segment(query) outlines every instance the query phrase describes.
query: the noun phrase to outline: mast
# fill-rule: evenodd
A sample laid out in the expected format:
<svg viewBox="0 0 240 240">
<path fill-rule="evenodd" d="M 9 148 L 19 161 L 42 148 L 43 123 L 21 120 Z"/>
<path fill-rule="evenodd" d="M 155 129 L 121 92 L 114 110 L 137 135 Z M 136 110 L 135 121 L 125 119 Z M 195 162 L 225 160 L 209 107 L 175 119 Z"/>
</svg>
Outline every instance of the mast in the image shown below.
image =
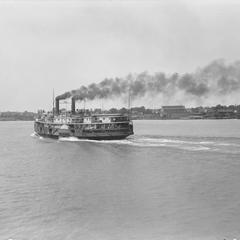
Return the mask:
<svg viewBox="0 0 240 240">
<path fill-rule="evenodd" d="M 130 120 L 131 117 L 131 90 L 129 85 L 128 94 L 128 116 Z"/>
<path fill-rule="evenodd" d="M 55 98 L 54 87 L 53 90 L 53 94 L 52 98 L 53 96 L 52 101 L 52 111 L 54 117 L 55 102 Z"/>
<path fill-rule="evenodd" d="M 103 100 L 102 98 L 101 107 L 101 111 L 103 114 Z"/>
<path fill-rule="evenodd" d="M 86 101 L 84 97 L 84 99 L 84 116 L 85 114 L 85 109 Z"/>
</svg>

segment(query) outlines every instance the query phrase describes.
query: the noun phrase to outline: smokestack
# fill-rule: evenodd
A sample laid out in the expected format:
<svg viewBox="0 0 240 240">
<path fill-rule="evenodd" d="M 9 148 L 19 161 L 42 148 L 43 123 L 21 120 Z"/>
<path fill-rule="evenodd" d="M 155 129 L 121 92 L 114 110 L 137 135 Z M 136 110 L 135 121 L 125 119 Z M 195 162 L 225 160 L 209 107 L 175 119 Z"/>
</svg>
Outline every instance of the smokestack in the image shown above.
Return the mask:
<svg viewBox="0 0 240 240">
<path fill-rule="evenodd" d="M 57 97 L 55 100 L 56 114 L 57 115 L 59 115 L 60 112 L 59 107 L 59 101 L 60 101 Z"/>
<path fill-rule="evenodd" d="M 75 99 L 73 96 L 71 99 L 71 110 L 72 114 L 75 114 Z"/>
</svg>

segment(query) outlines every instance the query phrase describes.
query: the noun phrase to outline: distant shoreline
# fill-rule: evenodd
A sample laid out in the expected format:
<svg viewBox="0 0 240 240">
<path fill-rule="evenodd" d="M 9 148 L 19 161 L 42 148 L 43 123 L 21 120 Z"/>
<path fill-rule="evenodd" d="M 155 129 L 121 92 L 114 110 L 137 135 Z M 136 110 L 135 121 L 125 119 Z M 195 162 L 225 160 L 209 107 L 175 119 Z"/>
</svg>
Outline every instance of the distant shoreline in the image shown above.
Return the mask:
<svg viewBox="0 0 240 240">
<path fill-rule="evenodd" d="M 1 119 L 0 117 L 0 121 L 5 122 L 10 121 L 14 122 L 15 121 L 34 121 L 34 119 Z"/>
<path fill-rule="evenodd" d="M 8 111 L 6 112 L 0 112 L 0 121 L 34 121 L 35 117 L 36 119 L 37 114 L 33 112 L 23 111 L 25 112 L 14 112 Z"/>
<path fill-rule="evenodd" d="M 175 106 L 163 106 L 157 109 L 150 109 L 143 106 L 139 107 L 132 107 L 129 109 L 123 107 L 122 109 L 112 108 L 107 110 L 103 110 L 99 108 L 91 109 L 77 109 L 76 114 L 83 114 L 90 115 L 102 113 L 107 114 L 113 114 L 117 113 L 122 114 L 130 114 L 132 120 L 199 120 L 212 119 L 216 120 L 225 119 L 240 119 L 240 105 L 231 105 L 227 106 L 219 105 L 208 107 L 204 107 L 186 108 L 182 105 L 177 105 Z M 25 111 L 23 112 L 14 111 L 10 111 L 0 112 L 0 121 L 34 121 L 40 113 L 40 111 L 43 113 L 52 113 L 50 112 L 46 112 L 43 110 L 39 110 L 38 113 Z M 70 115 L 73 113 L 65 109 L 60 109 L 65 113 Z"/>
</svg>

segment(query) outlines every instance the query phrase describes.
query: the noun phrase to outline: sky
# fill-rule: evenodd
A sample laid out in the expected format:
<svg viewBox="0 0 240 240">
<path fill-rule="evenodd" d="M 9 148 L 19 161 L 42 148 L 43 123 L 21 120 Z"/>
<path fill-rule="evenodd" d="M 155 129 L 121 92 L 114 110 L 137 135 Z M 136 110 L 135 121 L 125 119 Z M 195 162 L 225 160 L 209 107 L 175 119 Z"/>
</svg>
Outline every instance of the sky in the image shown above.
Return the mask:
<svg viewBox="0 0 240 240">
<path fill-rule="evenodd" d="M 124 77 L 130 73 L 140 73 L 146 71 L 150 73 L 163 72 L 169 74 L 177 72 L 181 74 L 188 72 L 194 72 L 197 68 L 205 66 L 215 59 L 224 59 L 228 62 L 240 60 L 240 2 L 231 0 L 221 1 L 173 0 L 165 1 L 46 1 L 0 1 L 0 111 L 37 111 L 37 109 L 50 109 L 52 105 L 53 88 L 56 95 L 93 83 L 101 82 L 105 78 Z M 92 107 L 111 106 L 126 106 L 126 101 L 119 99 L 106 103 L 95 101 Z M 163 104 L 156 99 L 151 99 L 149 107 L 158 108 Z M 145 104 L 139 100 L 136 105 Z"/>
</svg>

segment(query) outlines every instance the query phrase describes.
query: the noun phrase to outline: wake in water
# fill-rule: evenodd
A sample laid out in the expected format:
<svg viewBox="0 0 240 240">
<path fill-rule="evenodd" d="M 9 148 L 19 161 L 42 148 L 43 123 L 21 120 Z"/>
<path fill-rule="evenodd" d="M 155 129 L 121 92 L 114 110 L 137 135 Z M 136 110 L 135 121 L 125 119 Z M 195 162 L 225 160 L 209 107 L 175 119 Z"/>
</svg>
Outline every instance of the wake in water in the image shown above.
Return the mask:
<svg viewBox="0 0 240 240">
<path fill-rule="evenodd" d="M 30 136 L 34 138 L 37 138 L 42 139 L 44 138 L 35 132 L 33 132 Z"/>
<path fill-rule="evenodd" d="M 37 139 L 42 140 L 46 142 L 50 140 L 51 140 L 53 139 L 43 137 L 38 134 L 39 133 L 33 132 L 30 136 Z"/>
<path fill-rule="evenodd" d="M 225 141 L 228 139 L 213 139 L 209 138 L 209 139 L 181 137 L 181 138 L 177 137 L 173 137 L 151 136 L 147 136 L 135 135 L 123 140 L 103 140 L 101 141 L 95 140 L 79 139 L 75 137 L 60 138 L 58 141 L 61 142 L 90 142 L 100 144 L 123 145 L 131 146 L 136 147 L 168 147 L 191 151 L 221 151 L 231 153 L 240 153 L 240 144 L 239 139 L 235 139 L 235 142 L 231 141 Z"/>
<path fill-rule="evenodd" d="M 204 138 L 175 137 L 151 136 L 135 135 L 122 140 L 104 140 L 98 141 L 100 140 L 79 139 L 75 137 L 68 137 L 60 138 L 56 141 L 61 142 L 82 142 L 99 144 L 118 145 L 123 145 L 135 147 L 143 147 L 147 148 L 151 147 L 155 148 L 159 147 L 164 147 L 173 148 L 190 151 L 213 151 L 229 153 L 240 153 L 240 139 L 212 138 Z M 37 138 L 41 140 L 47 140 L 47 138 L 43 138 L 35 132 L 31 134 L 31 137 Z"/>
</svg>

